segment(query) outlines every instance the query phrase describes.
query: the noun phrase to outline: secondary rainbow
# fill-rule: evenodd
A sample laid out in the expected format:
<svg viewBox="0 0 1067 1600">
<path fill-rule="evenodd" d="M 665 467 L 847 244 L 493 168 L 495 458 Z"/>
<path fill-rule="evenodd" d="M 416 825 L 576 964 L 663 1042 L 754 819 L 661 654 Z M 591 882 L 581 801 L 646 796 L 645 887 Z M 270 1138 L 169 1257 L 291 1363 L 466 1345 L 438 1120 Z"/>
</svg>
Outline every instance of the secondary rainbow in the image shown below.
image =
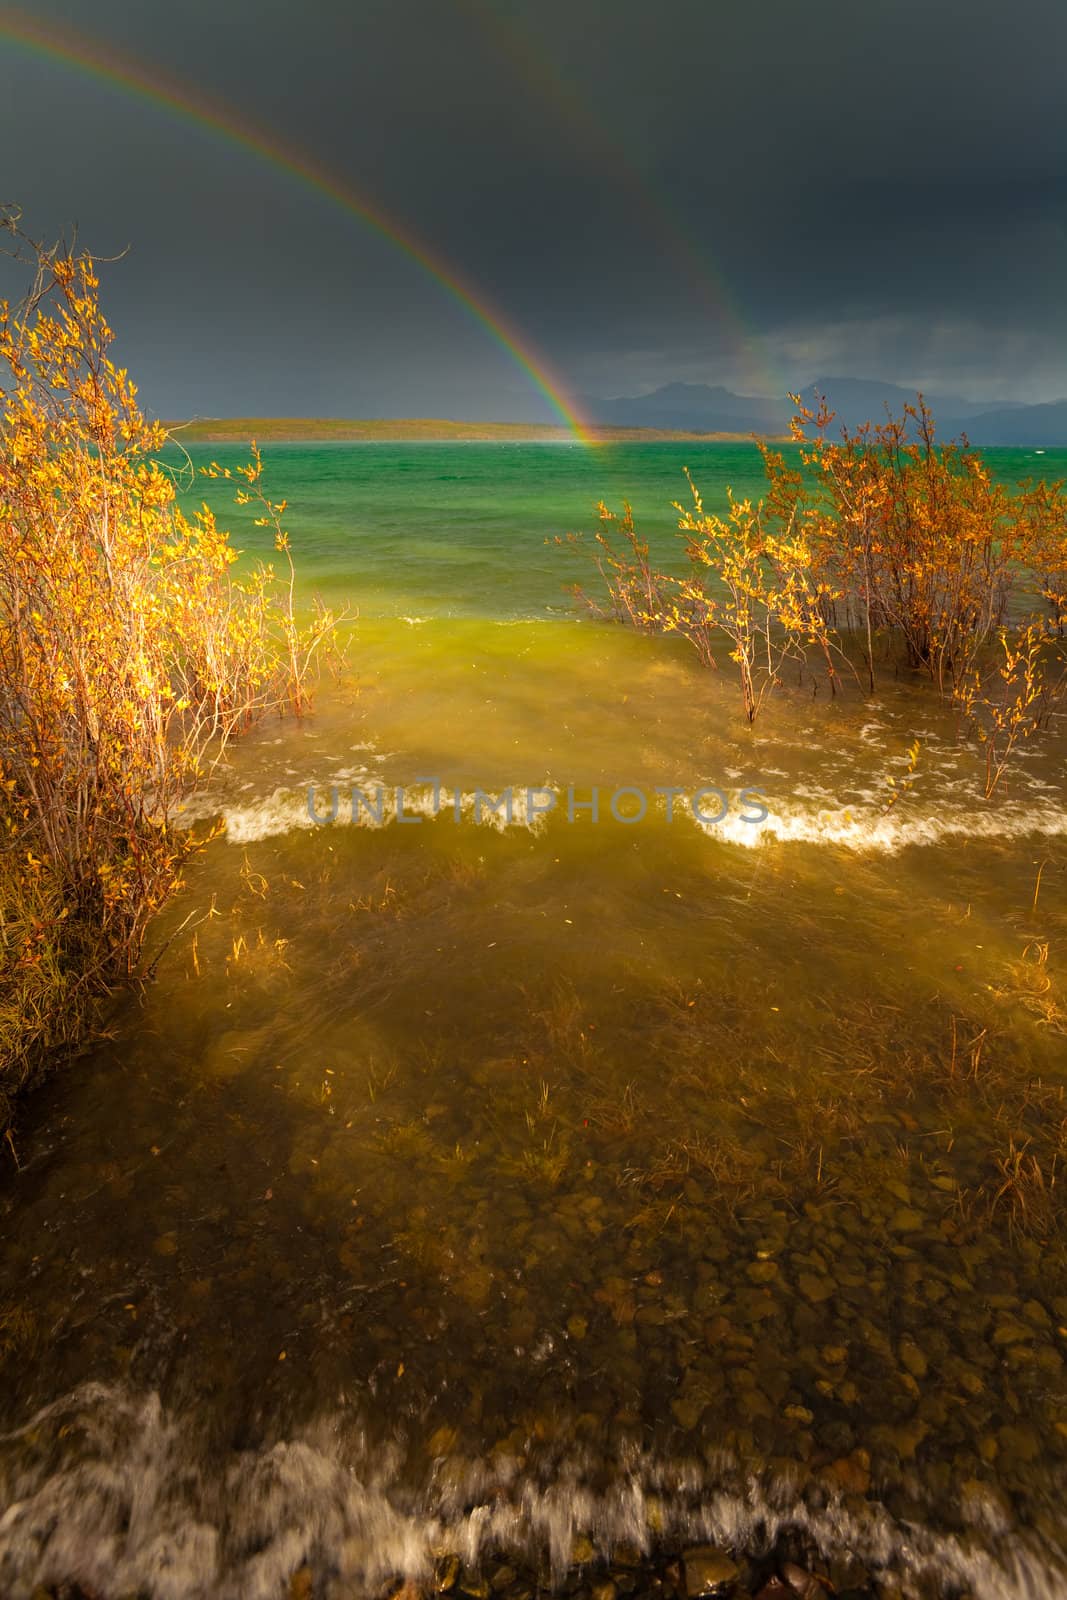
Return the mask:
<svg viewBox="0 0 1067 1600">
<path fill-rule="evenodd" d="M 46 26 L 14 7 L 0 5 L 0 39 L 107 83 L 124 92 L 210 130 L 312 188 L 375 231 L 412 260 L 456 302 L 461 305 L 525 373 L 580 443 L 594 443 L 573 399 L 548 364 L 489 301 L 487 296 L 421 241 L 407 226 L 387 215 L 324 165 L 288 144 L 282 144 L 257 125 L 208 99 L 197 91 L 124 53 L 108 48 L 66 26 L 61 30 Z"/>
<path fill-rule="evenodd" d="M 628 147 L 625 118 L 609 123 L 592 114 L 587 97 L 578 91 L 547 52 L 539 37 L 499 0 L 456 0 L 459 10 L 530 95 L 543 102 L 555 120 L 571 128 L 574 150 L 597 166 L 603 181 L 616 187 L 627 200 L 627 215 L 643 215 L 649 233 L 672 259 L 704 312 L 710 311 L 731 346 L 738 376 L 752 393 L 784 401 L 792 385 L 769 362 L 766 343 L 748 323 L 727 278 L 708 253 L 696 244 L 685 219 L 646 177 Z M 691 328 L 694 341 L 699 339 L 700 325 L 695 316 Z"/>
</svg>

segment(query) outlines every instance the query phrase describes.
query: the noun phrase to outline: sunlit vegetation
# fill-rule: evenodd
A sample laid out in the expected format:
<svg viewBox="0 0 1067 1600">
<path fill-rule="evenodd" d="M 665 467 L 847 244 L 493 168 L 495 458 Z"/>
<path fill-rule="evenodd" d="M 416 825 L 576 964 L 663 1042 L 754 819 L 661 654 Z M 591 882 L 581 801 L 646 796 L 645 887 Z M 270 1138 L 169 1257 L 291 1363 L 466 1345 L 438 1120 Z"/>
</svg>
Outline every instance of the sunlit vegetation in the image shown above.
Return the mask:
<svg viewBox="0 0 1067 1600">
<path fill-rule="evenodd" d="M 731 498 L 725 515 L 708 512 L 693 482 L 689 505 L 676 504 L 689 570 L 681 577 L 656 570 L 627 506 L 620 516 L 601 504 L 595 558 L 609 600 L 583 595 L 593 609 L 645 631 L 680 634 L 705 664 L 715 665 L 718 642 L 736 667 L 744 714 L 754 722 L 768 694 L 783 684 L 787 666 L 833 694 L 847 682 L 873 693 L 882 674 L 904 670 L 929 680 L 940 696 L 959 707 L 965 724 L 986 750 L 986 794 L 993 793 L 1016 746 L 1046 724 L 1067 683 L 1063 630 L 1067 607 L 1067 492 L 1063 483 L 1024 482 L 1014 492 L 995 482 L 981 456 L 960 442 L 938 443 L 932 416 L 921 398 L 900 417 L 832 436 L 833 412 L 799 407 L 793 426 L 799 461 L 760 443 L 768 490 L 759 503 Z"/>
<path fill-rule="evenodd" d="M 139 410 L 136 386 L 109 354 L 113 336 L 100 305 L 98 272 L 91 256 L 30 241 L 8 215 L 12 252 L 32 270 L 32 289 L 21 308 L 0 304 L 0 820 L 4 844 L 0 882 L 0 1127 L 8 1120 L 7 1092 L 21 1083 L 52 1048 L 77 1044 L 97 1003 L 115 985 L 139 976 L 146 923 L 172 889 L 194 838 L 174 826 L 181 808 L 234 739 L 269 712 L 302 711 L 317 653 L 330 635 L 334 620 L 323 614 L 306 627 L 296 617 L 290 543 L 281 521 L 286 505 L 267 498 L 258 451 L 238 478 L 238 497 L 272 533 L 284 565 L 237 569 L 238 554 L 206 506 L 189 518 L 179 509 L 177 476 L 159 461 L 169 436 Z"/>
</svg>

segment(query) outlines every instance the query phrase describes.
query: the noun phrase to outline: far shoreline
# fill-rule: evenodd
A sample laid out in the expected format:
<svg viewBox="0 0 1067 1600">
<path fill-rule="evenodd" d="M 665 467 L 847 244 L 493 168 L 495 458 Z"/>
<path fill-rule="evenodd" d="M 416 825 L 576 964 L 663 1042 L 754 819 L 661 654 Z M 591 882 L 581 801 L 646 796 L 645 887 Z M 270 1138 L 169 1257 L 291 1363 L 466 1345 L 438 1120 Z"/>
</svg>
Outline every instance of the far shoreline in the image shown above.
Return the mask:
<svg viewBox="0 0 1067 1600">
<path fill-rule="evenodd" d="M 458 422 L 445 419 L 198 418 L 164 423 L 180 444 L 246 443 L 252 438 L 261 443 L 410 443 L 431 442 L 454 443 L 584 443 L 601 444 L 645 442 L 752 443 L 758 438 L 777 443 L 788 441 L 785 435 L 619 427 L 594 425 L 582 429 L 581 437 L 567 426 L 551 424 L 488 422 Z"/>
</svg>

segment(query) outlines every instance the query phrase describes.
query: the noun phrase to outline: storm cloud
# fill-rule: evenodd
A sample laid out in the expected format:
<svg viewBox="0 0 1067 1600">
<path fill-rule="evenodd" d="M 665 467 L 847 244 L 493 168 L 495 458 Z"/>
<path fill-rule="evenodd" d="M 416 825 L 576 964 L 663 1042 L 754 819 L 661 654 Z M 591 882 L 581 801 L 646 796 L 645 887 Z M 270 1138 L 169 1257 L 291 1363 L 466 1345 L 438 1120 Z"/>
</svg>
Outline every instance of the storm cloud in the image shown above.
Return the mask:
<svg viewBox="0 0 1067 1600">
<path fill-rule="evenodd" d="M 92 7 L 52 1 L 23 11 L 77 49 L 76 34 L 180 83 L 351 186 L 497 308 L 511 330 L 577 394 L 626 395 L 679 379 L 778 395 L 826 371 L 954 391 L 972 400 L 1044 400 L 1067 394 L 1067 98 L 1063 90 L 1067 11 L 1058 0 L 1020 0 L 1014 5 L 906 0 L 878 9 L 830 0 L 731 5 L 702 0 L 363 0 L 307 4 L 94 0 Z M 104 256 L 129 252 L 107 272 L 105 299 L 147 403 L 161 415 L 405 415 L 539 419 L 552 413 L 526 373 L 463 306 L 395 245 L 281 167 L 190 119 L 12 38 L 0 16 L 0 198 L 20 203 L 31 229 L 45 235 L 76 223 L 82 240 Z"/>
</svg>

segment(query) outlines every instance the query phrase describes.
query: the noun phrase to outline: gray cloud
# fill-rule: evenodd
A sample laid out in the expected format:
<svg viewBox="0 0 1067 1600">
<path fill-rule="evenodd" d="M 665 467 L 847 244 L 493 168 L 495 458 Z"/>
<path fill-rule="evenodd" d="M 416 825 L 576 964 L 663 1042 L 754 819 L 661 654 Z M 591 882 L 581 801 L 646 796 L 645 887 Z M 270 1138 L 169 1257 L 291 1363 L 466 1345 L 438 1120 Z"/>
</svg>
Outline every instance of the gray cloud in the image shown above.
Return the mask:
<svg viewBox="0 0 1067 1600">
<path fill-rule="evenodd" d="M 579 392 L 628 393 L 676 378 L 752 388 L 801 381 L 828 369 L 992 397 L 1043 399 L 1067 392 L 1062 285 L 1067 267 L 1067 103 L 1061 89 L 1067 10 L 1055 0 L 962 4 L 954 0 L 900 0 L 890 14 L 832 0 L 730 7 L 689 0 L 410 0 L 314 1 L 298 12 L 276 0 L 191 0 L 177 13 L 162 1 L 96 0 L 94 6 L 38 0 L 33 17 L 82 30 L 169 73 L 326 165 L 441 253 Z M 98 251 L 132 250 L 108 275 L 108 303 L 147 399 L 161 413 L 429 414 L 532 417 L 547 415 L 539 394 L 484 329 L 399 251 L 290 176 L 192 123 L 13 44 L 0 33 L 0 195 L 18 200 L 42 232 L 75 220 Z"/>
</svg>

